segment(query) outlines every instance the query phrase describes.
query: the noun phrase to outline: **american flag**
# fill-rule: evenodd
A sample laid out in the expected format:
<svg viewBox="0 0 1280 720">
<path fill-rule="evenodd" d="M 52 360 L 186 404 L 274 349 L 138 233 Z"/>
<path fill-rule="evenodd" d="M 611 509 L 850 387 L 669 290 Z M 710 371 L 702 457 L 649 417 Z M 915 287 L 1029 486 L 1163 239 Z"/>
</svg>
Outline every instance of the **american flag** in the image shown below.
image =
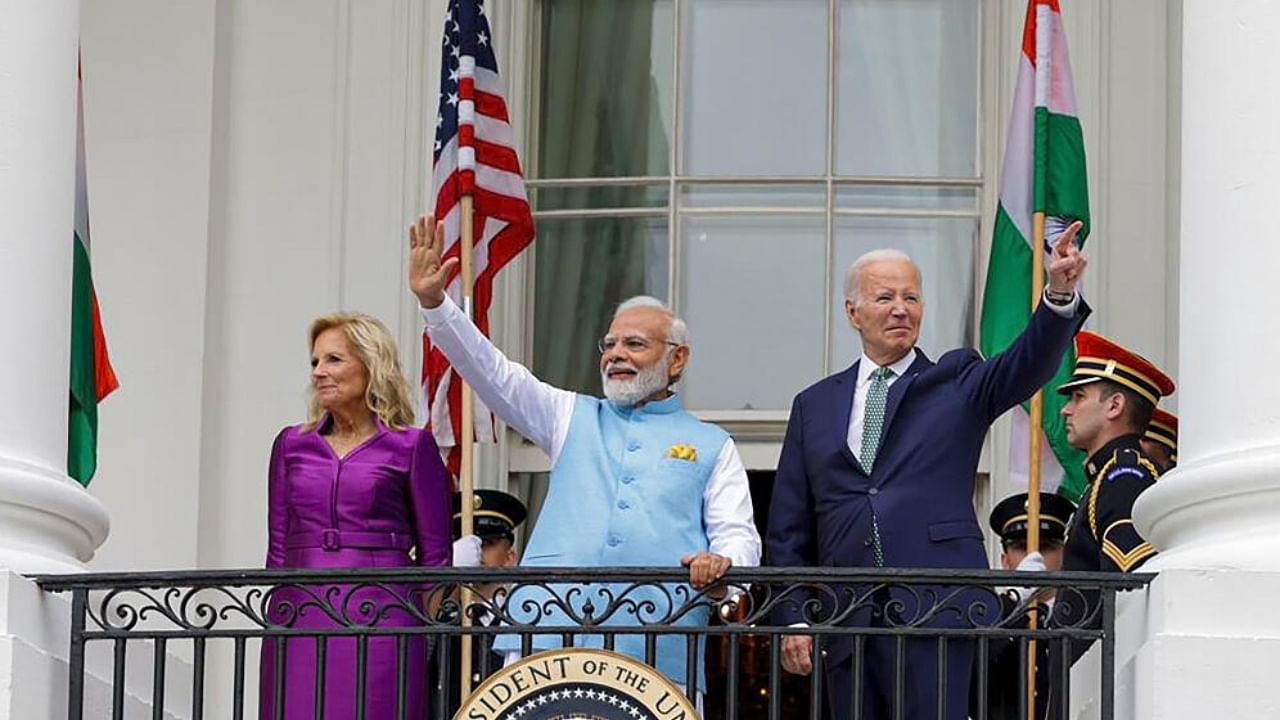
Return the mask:
<svg viewBox="0 0 1280 720">
<path fill-rule="evenodd" d="M 446 242 L 445 258 L 459 255 L 461 248 L 461 197 L 468 194 L 474 197 L 474 253 L 473 320 L 487 337 L 489 330 L 488 315 L 495 275 L 534 239 L 534 224 L 507 110 L 483 0 L 450 0 L 446 15 L 441 68 L 440 98 L 434 149 L 433 176 L 434 215 L 445 222 Z M 460 448 L 454 440 L 461 435 L 461 382 L 445 358 L 424 332 L 422 379 L 430 425 L 450 469 L 457 476 L 460 464 Z M 476 402 L 475 435 L 478 441 L 494 442 L 494 422 L 488 410 Z M 447 290 L 456 303 L 461 301 L 461 275 L 456 269 Z"/>
</svg>

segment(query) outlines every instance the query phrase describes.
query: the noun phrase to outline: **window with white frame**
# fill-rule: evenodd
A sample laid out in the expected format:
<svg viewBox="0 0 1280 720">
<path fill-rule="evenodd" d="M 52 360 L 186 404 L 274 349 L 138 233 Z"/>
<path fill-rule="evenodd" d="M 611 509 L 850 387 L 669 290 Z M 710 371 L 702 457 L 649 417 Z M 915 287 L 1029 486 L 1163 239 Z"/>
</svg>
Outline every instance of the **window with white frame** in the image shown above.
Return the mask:
<svg viewBox="0 0 1280 720">
<path fill-rule="evenodd" d="M 538 226 L 533 275 L 532 365 L 537 375 L 556 385 L 595 394 L 600 392 L 595 340 L 606 331 L 615 303 L 641 292 L 666 299 L 689 322 L 694 356 L 682 388 L 687 408 L 745 421 L 787 410 L 796 391 L 852 362 L 861 350 L 841 307 L 845 269 L 862 252 L 883 246 L 906 250 L 923 269 L 927 308 L 920 346 L 930 355 L 971 342 L 980 193 L 979 103 L 981 0 L 539 0 L 535 14 L 529 181 Z"/>
</svg>

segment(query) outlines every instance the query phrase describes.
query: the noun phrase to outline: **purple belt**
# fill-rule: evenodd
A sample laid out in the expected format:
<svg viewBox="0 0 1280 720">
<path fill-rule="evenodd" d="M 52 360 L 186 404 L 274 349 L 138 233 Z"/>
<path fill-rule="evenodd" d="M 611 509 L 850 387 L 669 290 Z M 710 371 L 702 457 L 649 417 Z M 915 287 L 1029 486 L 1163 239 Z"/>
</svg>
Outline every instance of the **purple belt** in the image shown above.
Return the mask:
<svg viewBox="0 0 1280 720">
<path fill-rule="evenodd" d="M 309 531 L 293 533 L 288 536 L 286 542 L 287 549 L 321 548 L 327 551 L 336 551 L 344 548 L 402 550 L 409 550 L 414 543 L 410 535 L 402 532 L 375 532 L 345 531 L 334 529 L 327 529 L 319 531 Z"/>
</svg>

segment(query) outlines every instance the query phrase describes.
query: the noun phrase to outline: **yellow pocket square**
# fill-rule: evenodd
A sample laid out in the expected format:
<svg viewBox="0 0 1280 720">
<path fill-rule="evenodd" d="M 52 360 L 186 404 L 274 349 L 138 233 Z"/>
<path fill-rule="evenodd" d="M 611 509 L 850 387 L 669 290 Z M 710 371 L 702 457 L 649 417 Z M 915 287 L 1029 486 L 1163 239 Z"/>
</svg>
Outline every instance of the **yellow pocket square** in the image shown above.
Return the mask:
<svg viewBox="0 0 1280 720">
<path fill-rule="evenodd" d="M 688 445 L 674 445 L 668 451 L 666 457 L 670 459 L 677 459 L 692 462 L 697 462 L 697 449 Z"/>
</svg>

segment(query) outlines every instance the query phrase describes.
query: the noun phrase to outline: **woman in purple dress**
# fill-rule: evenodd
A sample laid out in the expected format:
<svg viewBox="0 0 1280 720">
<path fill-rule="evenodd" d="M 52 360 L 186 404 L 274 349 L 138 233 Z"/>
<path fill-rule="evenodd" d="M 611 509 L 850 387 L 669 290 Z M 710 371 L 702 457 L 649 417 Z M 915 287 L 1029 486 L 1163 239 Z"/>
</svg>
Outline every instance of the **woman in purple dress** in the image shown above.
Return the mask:
<svg viewBox="0 0 1280 720">
<path fill-rule="evenodd" d="M 391 335 L 379 320 L 360 314 L 335 314 L 316 319 L 310 327 L 311 361 L 310 421 L 284 429 L 273 443 L 269 471 L 267 568 L 346 569 L 450 565 L 451 549 L 448 475 L 430 432 L 414 427 L 414 405 Z M 260 678 L 260 716 L 273 720 L 357 717 L 357 640 L 350 637 L 321 638 L 297 637 L 285 641 L 274 638 L 264 640 Z M 408 586 L 337 586 L 279 587 L 270 596 L 266 612 L 272 625 L 319 630 L 349 624 L 403 627 L 421 623 L 404 605 L 422 601 Z M 398 674 L 407 673 L 406 717 L 418 720 L 428 717 L 426 641 L 419 636 L 409 640 L 406 667 L 401 669 L 396 637 L 372 637 L 367 640 L 364 699 L 367 720 L 396 718 Z M 350 623 L 338 623 L 321 606 L 329 606 Z M 316 678 L 323 676 L 322 693 L 316 693 Z"/>
</svg>

